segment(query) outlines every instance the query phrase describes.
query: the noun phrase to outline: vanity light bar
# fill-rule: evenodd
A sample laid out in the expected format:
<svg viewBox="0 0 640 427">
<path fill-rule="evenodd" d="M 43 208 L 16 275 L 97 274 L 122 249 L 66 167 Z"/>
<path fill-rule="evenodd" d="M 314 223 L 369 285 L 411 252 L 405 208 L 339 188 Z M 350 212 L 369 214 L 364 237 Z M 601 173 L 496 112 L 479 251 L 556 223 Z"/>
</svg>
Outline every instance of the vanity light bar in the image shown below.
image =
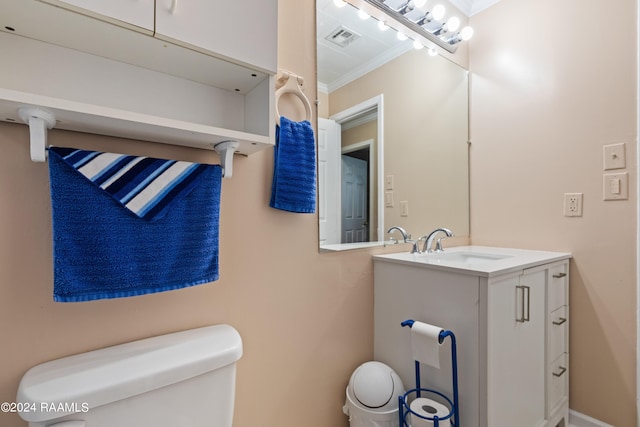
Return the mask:
<svg viewBox="0 0 640 427">
<path fill-rule="evenodd" d="M 347 2 L 360 9 L 365 5 L 370 5 L 383 14 L 392 18 L 397 22 L 402 25 L 408 30 L 418 36 L 425 39 L 448 52 L 453 54 L 457 49 L 457 43 L 466 39 L 455 34 L 445 40 L 438 36 L 444 35 L 447 32 L 446 23 L 441 25 L 435 34 L 423 27 L 406 16 L 402 12 L 404 8 L 400 8 L 400 11 L 395 10 L 384 3 L 384 0 L 348 0 Z M 378 21 L 384 21 L 388 26 L 388 22 L 381 18 L 377 17 Z"/>
</svg>

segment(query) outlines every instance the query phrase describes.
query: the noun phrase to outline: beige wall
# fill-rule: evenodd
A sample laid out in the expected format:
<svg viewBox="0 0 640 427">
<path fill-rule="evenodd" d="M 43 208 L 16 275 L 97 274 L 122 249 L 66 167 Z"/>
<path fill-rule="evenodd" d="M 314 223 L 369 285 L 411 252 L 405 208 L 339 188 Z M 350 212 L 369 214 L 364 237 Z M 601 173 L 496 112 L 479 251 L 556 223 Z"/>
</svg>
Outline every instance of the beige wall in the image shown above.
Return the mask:
<svg viewBox="0 0 640 427">
<path fill-rule="evenodd" d="M 505 0 L 472 19 L 477 32 L 472 47 L 473 92 L 472 109 L 472 230 L 474 243 L 570 251 L 575 255 L 571 272 L 571 407 L 619 427 L 635 426 L 635 202 L 635 121 L 635 1 L 597 1 Z M 0 354 L 0 401 L 13 401 L 20 377 L 31 366 L 58 357 L 135 339 L 224 321 L 236 327 L 244 339 L 245 353 L 239 364 L 235 427 L 294 427 L 303 422 L 308 427 L 348 426 L 341 409 L 347 380 L 354 367 L 372 357 L 372 264 L 369 251 L 317 254 L 317 216 L 281 212 L 268 208 L 273 154 L 269 151 L 236 160 L 233 179 L 224 181 L 221 220 L 221 280 L 185 290 L 125 299 L 72 304 L 52 303 L 51 236 L 47 166 L 29 161 L 27 129 L 23 125 L 0 124 L 0 197 L 0 331 L 3 336 L 3 350 Z M 280 0 L 280 41 L 279 66 L 304 75 L 310 100 L 315 95 L 313 0 Z M 53 144 L 216 162 L 215 155 L 195 150 L 54 131 L 50 137 Z M 626 140 L 628 152 L 627 168 L 631 176 L 631 201 L 601 202 L 601 145 Z M 574 219 L 561 217 L 563 192 L 585 192 L 584 217 Z M 600 22 L 607 9 L 607 36 L 617 42 L 608 44 L 592 30 L 592 22 Z M 561 43 L 551 43 L 555 31 L 540 31 L 536 19 L 547 28 L 569 26 Z M 16 415 L 0 414 L 0 425 L 8 427 L 25 426 Z M 501 29 L 508 30 L 508 36 L 499 37 Z"/>
<path fill-rule="evenodd" d="M 570 322 L 570 408 L 619 427 L 636 427 L 635 393 L 636 303 L 636 104 L 636 1 L 604 1 L 503 0 L 496 5 L 472 18 L 471 24 L 476 31 L 470 47 L 471 85 L 471 233 L 472 243 L 567 251 L 572 252 L 570 292 L 571 315 Z M 625 141 L 631 192 L 629 201 L 606 202 L 602 200 L 602 145 Z M 579 218 L 563 217 L 563 196 L 565 192 L 584 192 L 584 216 Z M 607 23 L 605 32 L 594 29 L 594 24 L 604 19 Z"/>
</svg>

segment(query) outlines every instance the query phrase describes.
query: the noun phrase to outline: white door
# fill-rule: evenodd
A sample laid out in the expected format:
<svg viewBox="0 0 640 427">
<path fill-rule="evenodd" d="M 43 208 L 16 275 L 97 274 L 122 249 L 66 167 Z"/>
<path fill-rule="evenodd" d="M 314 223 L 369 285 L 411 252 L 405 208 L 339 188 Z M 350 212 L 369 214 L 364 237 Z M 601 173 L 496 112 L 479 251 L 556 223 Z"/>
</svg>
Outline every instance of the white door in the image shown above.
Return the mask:
<svg viewBox="0 0 640 427">
<path fill-rule="evenodd" d="M 246 0 L 241 2 L 216 0 L 156 0 L 156 37 L 209 52 L 219 56 L 241 62 L 274 74 L 277 70 L 277 0 Z"/>
<path fill-rule="evenodd" d="M 319 240 L 321 245 L 341 243 L 340 228 L 340 178 L 341 174 L 340 167 L 341 127 L 333 120 L 318 118 L 318 204 L 319 226 Z"/>
<path fill-rule="evenodd" d="M 368 165 L 366 161 L 345 155 L 342 156 L 342 243 L 346 243 L 365 242 L 369 241 L 368 236 L 368 205 L 367 188 L 368 180 L 367 175 Z"/>
<path fill-rule="evenodd" d="M 117 24 L 128 24 L 146 30 L 145 32 L 153 35 L 154 27 L 155 11 L 154 0 L 111 0 L 107 1 L 101 0 L 44 0 L 45 2 L 91 16 L 97 16 L 98 18 L 113 22 Z"/>
<path fill-rule="evenodd" d="M 488 427 L 538 427 L 545 424 L 545 328 L 546 321 L 545 310 L 545 270 L 497 281 L 489 284 L 487 347 L 488 382 Z"/>
</svg>

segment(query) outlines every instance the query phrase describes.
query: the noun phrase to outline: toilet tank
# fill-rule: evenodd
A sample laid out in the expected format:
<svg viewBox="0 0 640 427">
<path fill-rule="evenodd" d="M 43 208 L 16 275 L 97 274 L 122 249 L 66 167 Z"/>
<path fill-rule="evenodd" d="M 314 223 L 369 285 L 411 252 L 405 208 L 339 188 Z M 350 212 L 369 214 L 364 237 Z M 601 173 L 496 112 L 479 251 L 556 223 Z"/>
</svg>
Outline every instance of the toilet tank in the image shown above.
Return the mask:
<svg viewBox="0 0 640 427">
<path fill-rule="evenodd" d="M 20 383 L 16 400 L 20 415 L 32 427 L 59 426 L 90 427 L 138 427 L 142 426 L 165 427 L 232 427 L 235 390 L 235 363 L 242 355 L 242 340 L 237 331 L 229 325 L 214 325 L 141 340 L 58 359 L 34 367 L 25 373 Z"/>
</svg>

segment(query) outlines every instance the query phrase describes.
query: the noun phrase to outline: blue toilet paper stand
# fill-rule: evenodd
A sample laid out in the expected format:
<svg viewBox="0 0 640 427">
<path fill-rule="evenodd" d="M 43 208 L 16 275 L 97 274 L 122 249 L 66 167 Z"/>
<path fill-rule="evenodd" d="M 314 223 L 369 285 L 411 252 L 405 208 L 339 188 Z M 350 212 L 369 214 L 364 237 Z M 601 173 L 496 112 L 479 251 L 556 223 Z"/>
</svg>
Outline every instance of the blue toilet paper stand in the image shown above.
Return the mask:
<svg viewBox="0 0 640 427">
<path fill-rule="evenodd" d="M 451 427 L 460 427 L 459 420 L 459 410 L 458 391 L 457 358 L 456 341 L 454 333 L 449 330 L 442 330 L 439 336 L 439 342 L 443 343 L 448 336 L 451 341 L 452 373 L 453 391 L 453 400 L 442 393 L 431 389 L 421 388 L 420 373 L 420 362 L 415 359 L 415 379 L 416 387 L 410 390 L 398 397 L 399 403 L 399 421 L 401 427 L 410 427 L 407 418 L 409 414 L 433 422 L 434 427 L 441 426 L 442 421 L 450 420 Z M 422 394 L 438 396 L 445 400 L 449 404 L 450 410 L 446 416 L 440 417 L 436 415 L 430 417 L 419 414 L 411 410 L 408 402 L 415 394 L 415 398 L 422 397 Z M 415 322 L 414 320 L 406 320 L 401 323 L 402 327 L 408 326 L 411 328 Z"/>
</svg>

